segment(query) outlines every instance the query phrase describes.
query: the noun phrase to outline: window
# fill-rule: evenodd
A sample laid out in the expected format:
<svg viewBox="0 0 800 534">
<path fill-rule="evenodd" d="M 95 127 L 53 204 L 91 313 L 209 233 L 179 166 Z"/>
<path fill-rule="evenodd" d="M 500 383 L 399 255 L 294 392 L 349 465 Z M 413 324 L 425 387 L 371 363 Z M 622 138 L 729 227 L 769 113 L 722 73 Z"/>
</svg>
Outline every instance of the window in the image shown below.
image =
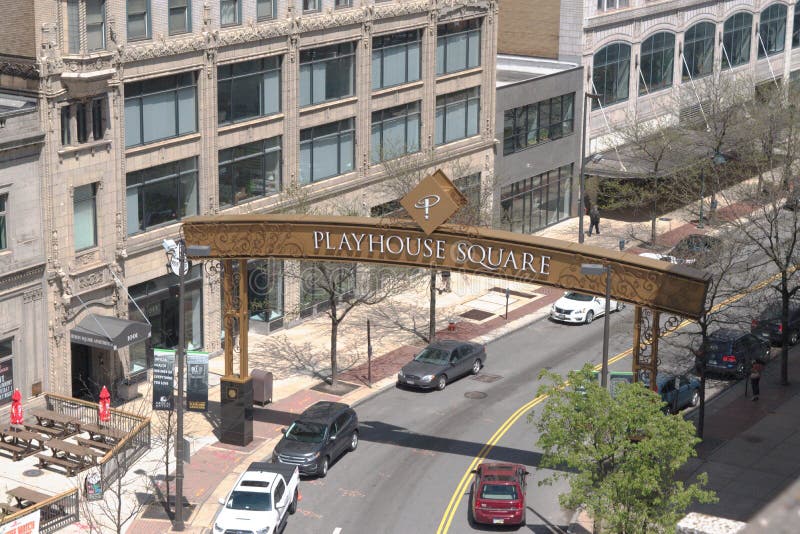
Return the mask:
<svg viewBox="0 0 800 534">
<path fill-rule="evenodd" d="M 693 26 L 686 31 L 684 35 L 682 75 L 683 82 L 711 74 L 713 69 L 715 24 L 708 22 L 702 22 Z"/>
<path fill-rule="evenodd" d="M 793 21 L 792 32 L 792 48 L 800 47 L 800 2 L 799 0 L 795 6 Z"/>
<path fill-rule="evenodd" d="M 142 39 L 150 38 L 150 25 L 149 0 L 127 0 L 127 36 L 129 40 Z"/>
<path fill-rule="evenodd" d="M 354 167 L 354 119 L 350 118 L 345 120 L 301 130 L 300 135 L 300 184 L 307 184 L 352 171 Z"/>
<path fill-rule="evenodd" d="M 300 105 L 305 106 L 354 95 L 355 72 L 354 67 L 355 51 L 355 44 L 352 42 L 300 51 Z"/>
<path fill-rule="evenodd" d="M 614 10 L 620 8 L 626 8 L 629 4 L 629 0 L 597 0 L 597 11 L 603 11 Z"/>
<path fill-rule="evenodd" d="M 91 140 L 100 140 L 104 138 L 107 125 L 106 119 L 107 109 L 107 102 L 105 97 L 101 97 L 63 106 L 60 111 L 61 127 L 61 141 L 63 146 L 71 146 L 74 133 L 77 143 L 85 143 Z M 74 130 L 72 124 L 73 118 L 75 123 Z"/>
<path fill-rule="evenodd" d="M 190 0 L 169 0 L 168 9 L 168 19 L 169 35 L 173 35 L 191 32 L 191 5 Z"/>
<path fill-rule="evenodd" d="M 321 4 L 322 0 L 303 0 L 303 12 L 316 12 L 321 10 Z"/>
<path fill-rule="evenodd" d="M 568 94 L 509 110 L 504 111 L 504 156 L 549 140 L 557 139 L 573 133 L 574 127 L 574 105 L 575 93 Z"/>
<path fill-rule="evenodd" d="M 198 213 L 198 185 L 197 158 L 189 158 L 183 160 L 129 173 L 126 175 L 127 231 L 129 235 L 150 229 L 155 226 L 179 220 Z"/>
<path fill-rule="evenodd" d="M 280 190 L 281 180 L 281 137 L 258 141 L 219 151 L 219 200 L 220 206 L 233 206 L 248 200 L 262 197 L 276 193 Z"/>
<path fill-rule="evenodd" d="M 300 279 L 300 317 L 304 318 L 329 308 L 331 295 L 338 300 L 351 298 L 355 289 L 358 275 L 357 264 L 341 263 L 327 263 L 316 262 L 303 264 Z"/>
<path fill-rule="evenodd" d="M 275 503 L 280 503 L 282 498 L 285 492 L 285 485 L 283 481 L 279 479 L 278 483 L 275 489 L 274 498 Z"/>
<path fill-rule="evenodd" d="M 479 120 L 480 96 L 479 87 L 469 89 L 436 97 L 436 146 L 472 136 L 477 135 L 479 131 L 478 125 Z"/>
<path fill-rule="evenodd" d="M 220 17 L 221 25 L 223 26 L 239 24 L 241 20 L 241 4 L 240 0 L 220 0 Z"/>
<path fill-rule="evenodd" d="M 395 158 L 405 154 L 418 152 L 420 148 L 420 102 L 411 103 L 378 111 L 372 113 L 371 146 L 371 157 L 373 163 Z"/>
<path fill-rule="evenodd" d="M 256 260 L 248 262 L 248 303 L 250 315 L 250 320 L 269 322 L 282 318 L 284 314 L 284 282 L 283 269 L 284 265 L 282 260 L 266 259 L 268 260 Z"/>
<path fill-rule="evenodd" d="M 106 113 L 106 98 L 97 98 L 92 100 L 91 109 L 92 130 L 93 140 L 101 140 L 104 136 L 106 128 L 106 123 L 105 119 Z"/>
<path fill-rule="evenodd" d="M 787 16 L 787 6 L 783 4 L 773 4 L 761 13 L 758 34 L 759 39 L 758 48 L 758 57 L 762 58 L 782 52 L 785 47 L 786 28 Z"/>
<path fill-rule="evenodd" d="M 478 67 L 480 63 L 481 19 L 468 20 L 439 25 L 437 29 L 436 67 L 437 75 L 445 74 Z"/>
<path fill-rule="evenodd" d="M 727 19 L 724 24 L 723 33 L 722 68 L 725 69 L 735 67 L 750 62 L 751 35 L 753 23 L 752 14 L 741 12 L 735 14 Z"/>
<path fill-rule="evenodd" d="M 82 52 L 81 45 L 81 31 L 86 35 L 86 51 L 90 52 L 105 49 L 105 23 L 106 19 L 105 6 L 105 0 L 67 0 L 66 10 L 67 16 L 67 28 L 66 36 L 68 54 L 78 54 Z M 85 11 L 82 20 L 80 5 L 83 1 Z"/>
<path fill-rule="evenodd" d="M 4 250 L 8 248 L 7 233 L 7 206 L 8 194 L 0 194 L 0 250 Z"/>
<path fill-rule="evenodd" d="M 262 20 L 271 19 L 276 17 L 276 0 L 257 0 L 257 19 Z"/>
<path fill-rule="evenodd" d="M 190 72 L 181 74 L 125 84 L 125 126 L 126 148 L 191 133 L 197 131 L 196 86 L 195 73 Z"/>
<path fill-rule="evenodd" d="M 61 142 L 63 146 L 69 146 L 71 143 L 71 106 L 69 105 L 62 106 L 60 111 L 61 133 Z"/>
<path fill-rule="evenodd" d="M 222 66 L 218 67 L 218 118 L 219 124 L 224 124 L 255 117 L 268 115 L 280 112 L 281 106 L 281 58 L 276 56 Z"/>
<path fill-rule="evenodd" d="M 523 233 L 531 233 L 556 223 L 569 217 L 573 188 L 573 165 L 571 164 L 532 177 L 515 182 L 502 188 L 500 197 L 501 207 L 501 222 L 503 227 L 511 231 Z"/>
<path fill-rule="evenodd" d="M 673 81 L 675 46 L 675 35 L 668 32 L 661 32 L 653 35 L 644 41 L 641 46 L 641 53 L 639 85 L 639 94 L 643 95 L 671 86 Z"/>
<path fill-rule="evenodd" d="M 96 202 L 96 184 L 93 183 L 75 188 L 73 196 L 74 230 L 74 242 L 76 251 L 80 251 L 97 245 Z"/>
<path fill-rule="evenodd" d="M 600 103 L 605 106 L 624 101 L 628 99 L 629 91 L 630 67 L 630 45 L 623 43 L 612 43 L 602 49 L 594 55 L 592 79 L 596 92 L 601 95 L 600 102 L 593 100 L 593 109 L 599 108 Z"/>
<path fill-rule="evenodd" d="M 339 8 L 352 7 L 352 0 L 335 0 L 335 8 Z"/>
<path fill-rule="evenodd" d="M 419 80 L 421 67 L 421 30 L 414 30 L 394 34 L 374 37 L 372 41 L 372 89 L 374 90 Z"/>
</svg>

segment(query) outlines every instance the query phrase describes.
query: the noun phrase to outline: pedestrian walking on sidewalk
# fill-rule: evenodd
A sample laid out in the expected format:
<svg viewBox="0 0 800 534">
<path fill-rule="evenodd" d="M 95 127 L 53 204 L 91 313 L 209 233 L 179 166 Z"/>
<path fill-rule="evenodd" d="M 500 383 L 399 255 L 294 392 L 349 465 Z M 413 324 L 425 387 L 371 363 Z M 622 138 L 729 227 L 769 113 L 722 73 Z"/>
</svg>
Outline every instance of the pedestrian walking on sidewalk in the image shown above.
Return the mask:
<svg viewBox="0 0 800 534">
<path fill-rule="evenodd" d="M 759 383 L 764 366 L 760 360 L 757 360 L 752 364 L 749 377 L 751 384 L 753 395 L 752 401 L 758 401 L 759 397 L 760 389 Z"/>
<path fill-rule="evenodd" d="M 590 222 L 589 230 L 588 235 L 591 237 L 592 233 L 593 228 L 597 234 L 600 235 L 599 226 L 600 218 L 599 211 L 596 205 L 592 205 L 592 206 L 589 212 Z"/>
</svg>

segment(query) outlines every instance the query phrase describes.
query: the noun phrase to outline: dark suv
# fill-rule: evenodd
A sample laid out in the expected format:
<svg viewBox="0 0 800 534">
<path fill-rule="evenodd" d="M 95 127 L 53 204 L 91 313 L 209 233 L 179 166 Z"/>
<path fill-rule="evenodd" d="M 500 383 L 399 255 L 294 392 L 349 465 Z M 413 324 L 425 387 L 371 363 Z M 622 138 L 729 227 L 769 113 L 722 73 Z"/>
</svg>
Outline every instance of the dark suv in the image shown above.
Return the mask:
<svg viewBox="0 0 800 534">
<path fill-rule="evenodd" d="M 770 353 L 770 348 L 767 342 L 752 334 L 738 330 L 730 329 L 720 329 L 708 335 L 706 342 L 698 350 L 696 362 L 699 368 L 705 358 L 706 371 L 743 377 L 749 368 L 750 364 L 756 360 L 766 361 Z"/>
<path fill-rule="evenodd" d="M 751 333 L 773 344 L 782 344 L 782 328 L 781 319 L 782 311 L 780 302 L 765 308 L 751 323 Z M 796 345 L 800 336 L 800 304 L 795 303 L 791 303 L 789 309 L 789 319 L 788 323 L 789 331 L 789 345 Z"/>
<path fill-rule="evenodd" d="M 302 474 L 325 477 L 330 464 L 347 451 L 354 451 L 358 444 L 358 420 L 356 412 L 346 404 L 321 400 L 305 410 L 292 425 L 281 431 L 284 435 L 273 451 L 272 461 L 284 464 L 297 465 Z"/>
</svg>

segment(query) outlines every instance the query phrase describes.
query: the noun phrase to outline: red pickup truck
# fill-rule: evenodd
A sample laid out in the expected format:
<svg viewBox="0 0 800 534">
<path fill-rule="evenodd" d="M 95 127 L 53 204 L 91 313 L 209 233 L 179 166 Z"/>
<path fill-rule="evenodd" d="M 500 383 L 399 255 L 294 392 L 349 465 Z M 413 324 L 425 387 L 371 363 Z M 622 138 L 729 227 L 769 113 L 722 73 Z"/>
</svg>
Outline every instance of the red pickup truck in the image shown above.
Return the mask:
<svg viewBox="0 0 800 534">
<path fill-rule="evenodd" d="M 479 523 L 501 525 L 525 525 L 526 521 L 525 499 L 526 493 L 526 477 L 529 473 L 522 464 L 484 462 L 477 469 L 473 470 L 474 476 L 471 495 L 471 514 L 474 522 Z"/>
</svg>

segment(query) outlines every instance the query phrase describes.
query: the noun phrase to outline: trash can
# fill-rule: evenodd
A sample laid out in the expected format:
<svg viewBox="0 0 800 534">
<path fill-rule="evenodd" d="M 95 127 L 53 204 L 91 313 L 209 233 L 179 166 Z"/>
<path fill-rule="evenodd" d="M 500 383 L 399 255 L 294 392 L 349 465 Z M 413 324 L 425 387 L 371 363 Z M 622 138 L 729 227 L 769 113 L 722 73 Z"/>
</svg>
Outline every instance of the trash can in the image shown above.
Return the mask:
<svg viewBox="0 0 800 534">
<path fill-rule="evenodd" d="M 272 399 L 273 385 L 273 374 L 270 372 L 258 369 L 253 369 L 251 372 L 252 383 L 253 387 L 253 403 L 259 403 L 262 407 L 267 403 L 271 403 Z"/>
</svg>

